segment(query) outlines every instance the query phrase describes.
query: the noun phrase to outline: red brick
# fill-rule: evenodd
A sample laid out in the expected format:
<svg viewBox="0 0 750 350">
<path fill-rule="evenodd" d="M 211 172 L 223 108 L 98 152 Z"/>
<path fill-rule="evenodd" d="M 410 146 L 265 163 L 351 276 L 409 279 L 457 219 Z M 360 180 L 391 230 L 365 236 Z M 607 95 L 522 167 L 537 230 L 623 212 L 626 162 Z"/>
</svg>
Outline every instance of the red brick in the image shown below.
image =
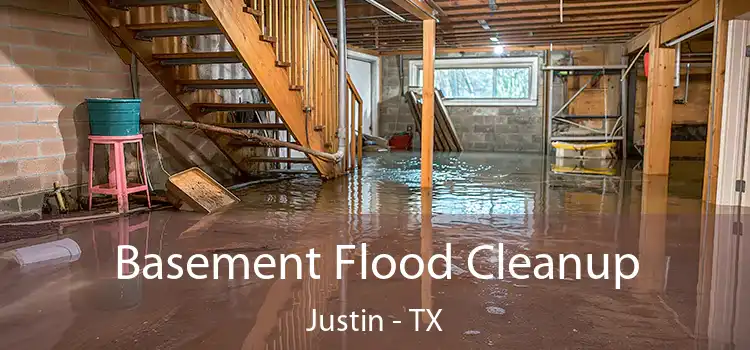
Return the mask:
<svg viewBox="0 0 750 350">
<path fill-rule="evenodd" d="M 41 158 L 29 160 L 23 160 L 19 161 L 19 174 L 31 175 L 48 173 L 57 172 L 61 171 L 62 167 L 62 159 L 57 157 L 49 157 L 47 158 Z"/>
<path fill-rule="evenodd" d="M 69 140 L 73 139 L 82 140 L 86 140 L 89 133 L 89 123 L 85 122 L 65 121 L 58 124 L 59 131 L 61 136 L 63 140 Z"/>
<path fill-rule="evenodd" d="M 82 8 L 77 0 L 69 0 L 69 10 L 71 15 L 76 17 L 83 18 L 88 18 L 88 15 L 83 8 Z"/>
<path fill-rule="evenodd" d="M 0 163 L 0 179 L 2 179 L 13 178 L 17 176 L 18 170 L 18 163 L 14 161 L 10 162 L 6 162 Z"/>
<path fill-rule="evenodd" d="M 0 86 L 0 103 L 9 103 L 13 102 L 13 95 L 12 88 L 10 87 L 6 87 Z"/>
<path fill-rule="evenodd" d="M 14 63 L 18 65 L 43 66 L 55 66 L 57 63 L 55 51 L 24 47 L 11 46 L 11 55 Z"/>
<path fill-rule="evenodd" d="M 35 11 L 29 11 L 18 9 L 11 9 L 9 14 L 11 22 L 11 26 L 18 28 L 27 28 L 32 29 L 58 32 L 82 36 L 86 36 L 88 32 L 89 21 L 73 17 L 48 14 Z M 68 1 L 58 1 L 40 0 L 34 1 L 34 4 L 29 4 L 29 0 L 24 0 L 26 6 L 31 5 L 31 8 L 46 10 L 52 12 L 67 14 L 68 10 Z"/>
<path fill-rule="evenodd" d="M 40 178 L 36 176 L 30 177 L 18 177 L 3 181 L 0 182 L 0 197 L 9 196 L 32 192 L 40 190 L 42 188 Z"/>
<path fill-rule="evenodd" d="M 64 155 L 66 152 L 63 141 L 61 140 L 48 140 L 46 141 L 42 141 L 39 145 L 39 151 L 40 155 L 44 156 L 57 155 Z"/>
<path fill-rule="evenodd" d="M 14 5 L 20 8 L 28 9 L 36 11 L 37 16 L 50 20 L 55 18 L 54 14 L 59 14 L 66 15 L 69 13 L 68 8 L 68 1 L 64 0 L 53 1 L 43 0 L 24 0 L 23 2 L 19 2 Z M 23 11 L 22 9 L 11 9 L 16 12 Z"/>
<path fill-rule="evenodd" d="M 79 37 L 66 34 L 57 33 L 53 32 L 39 31 L 35 31 L 33 34 L 34 42 L 35 45 L 41 47 L 50 49 L 63 50 L 69 51 L 76 40 L 77 42 Z"/>
<path fill-rule="evenodd" d="M 83 103 L 88 96 L 88 92 L 89 90 L 81 88 L 55 88 L 54 91 L 55 100 L 60 104 L 67 105 L 77 105 Z"/>
<path fill-rule="evenodd" d="M 20 67 L 16 67 L 9 66 L 5 67 L 0 67 L 0 84 L 15 85 L 33 85 L 36 83 L 32 77 L 31 70 L 27 70 Z"/>
<path fill-rule="evenodd" d="M 0 7 L 0 26 L 9 26 L 10 22 L 10 20 L 8 12 L 8 8 L 4 7 Z"/>
<path fill-rule="evenodd" d="M 69 86 L 76 85 L 72 78 L 72 72 L 68 70 L 46 69 L 40 69 L 34 69 L 34 79 L 37 84 L 41 85 L 64 86 Z"/>
<path fill-rule="evenodd" d="M 108 73 L 92 72 L 78 71 L 73 74 L 74 80 L 77 85 L 93 88 L 104 89 L 102 88 L 125 90 L 130 90 L 130 79 L 128 73 Z M 106 96 L 97 96 L 101 98 Z"/>
<path fill-rule="evenodd" d="M 129 72 L 129 66 L 123 63 L 119 57 L 99 56 L 91 56 L 89 59 L 91 71 L 108 72 Z"/>
<path fill-rule="evenodd" d="M 36 112 L 34 107 L 28 106 L 0 106 L 0 116 L 2 116 L 0 123 L 11 122 L 36 122 Z M 1 126 L 0 133 L 5 133 L 4 126 Z"/>
<path fill-rule="evenodd" d="M 61 119 L 72 118 L 72 113 L 65 113 L 65 106 L 43 106 L 41 107 L 37 107 L 36 112 L 36 116 L 38 121 L 42 122 L 57 121 Z M 72 111 L 72 109 L 69 110 Z"/>
<path fill-rule="evenodd" d="M 91 24 L 88 20 L 84 19 L 63 16 L 62 19 L 56 20 L 53 26 L 55 31 L 74 35 L 83 36 L 88 36 L 88 30 Z"/>
<path fill-rule="evenodd" d="M 88 153 L 82 153 L 76 152 L 78 153 L 73 153 L 66 156 L 62 162 L 62 167 L 63 171 L 73 171 L 77 170 L 81 167 L 88 162 Z"/>
<path fill-rule="evenodd" d="M 51 123 L 45 124 L 23 124 L 17 125 L 18 131 L 18 140 L 31 140 L 54 139 L 58 139 L 58 129 L 55 124 Z"/>
<path fill-rule="evenodd" d="M 61 186 L 65 186 L 69 184 L 62 180 L 67 180 L 67 178 L 63 179 L 64 174 L 60 173 L 54 173 L 52 174 L 46 174 L 39 176 L 40 180 L 40 186 L 45 189 L 50 188 L 54 188 L 54 183 L 57 182 Z"/>
<path fill-rule="evenodd" d="M 81 69 L 89 69 L 89 56 L 82 54 L 73 53 L 65 52 L 58 52 L 56 56 L 56 64 L 60 67 L 64 68 Z"/>
<path fill-rule="evenodd" d="M 0 42 L 4 43 L 21 45 L 25 45 L 29 46 L 34 44 L 34 39 L 33 32 L 29 30 L 25 29 L 21 29 L 8 27 L 0 27 Z"/>
<path fill-rule="evenodd" d="M 101 89 L 96 91 L 96 97 L 103 98 L 129 98 L 133 96 L 129 89 Z"/>
<path fill-rule="evenodd" d="M 3 65 L 9 65 L 12 63 L 10 47 L 9 45 L 0 44 L 0 66 Z"/>
<path fill-rule="evenodd" d="M 20 159 L 27 158 L 33 158 L 37 157 L 39 152 L 37 142 L 26 142 L 24 143 L 8 143 L 0 144 L 0 161 L 4 161 Z"/>
<path fill-rule="evenodd" d="M 15 102 L 24 103 L 52 103 L 55 101 L 53 96 L 53 92 L 51 88 L 35 87 L 15 87 L 14 92 Z"/>
<path fill-rule="evenodd" d="M 18 129 L 16 125 L 5 125 L 3 126 L 2 127 L 2 132 L 0 132 L 0 142 L 14 142 L 18 140 Z"/>
<path fill-rule="evenodd" d="M 76 40 L 71 40 L 71 49 L 76 52 L 88 53 L 92 53 L 101 55 L 110 54 L 114 52 L 110 44 L 97 32 L 95 36 L 83 37 L 77 37 Z"/>
</svg>

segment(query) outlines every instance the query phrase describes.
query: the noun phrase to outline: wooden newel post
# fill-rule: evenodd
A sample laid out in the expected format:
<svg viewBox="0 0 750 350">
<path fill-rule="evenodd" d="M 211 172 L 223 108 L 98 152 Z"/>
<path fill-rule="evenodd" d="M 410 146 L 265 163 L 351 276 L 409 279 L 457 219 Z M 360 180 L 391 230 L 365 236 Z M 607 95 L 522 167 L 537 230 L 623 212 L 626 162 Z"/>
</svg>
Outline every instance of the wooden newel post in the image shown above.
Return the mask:
<svg viewBox="0 0 750 350">
<path fill-rule="evenodd" d="M 421 188 L 432 188 L 432 172 L 434 140 L 434 72 L 435 50 L 435 43 L 436 21 L 432 19 L 423 20 L 423 69 L 422 114 L 421 137 Z"/>
</svg>

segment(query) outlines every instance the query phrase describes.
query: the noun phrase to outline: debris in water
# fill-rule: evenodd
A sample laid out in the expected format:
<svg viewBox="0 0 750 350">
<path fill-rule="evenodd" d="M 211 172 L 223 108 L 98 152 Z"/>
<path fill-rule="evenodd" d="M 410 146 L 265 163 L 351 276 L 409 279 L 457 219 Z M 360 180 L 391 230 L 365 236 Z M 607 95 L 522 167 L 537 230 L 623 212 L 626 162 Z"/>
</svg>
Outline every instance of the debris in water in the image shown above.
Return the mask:
<svg viewBox="0 0 750 350">
<path fill-rule="evenodd" d="M 466 274 L 467 272 L 467 271 L 457 265 L 453 264 L 451 264 L 451 271 L 452 275 L 460 276 Z"/>
<path fill-rule="evenodd" d="M 506 312 L 507 311 L 503 308 L 495 306 L 490 306 L 486 308 L 486 311 L 491 314 L 500 315 L 504 315 Z"/>
<path fill-rule="evenodd" d="M 528 285 L 513 284 L 514 287 L 521 288 L 528 288 Z"/>
<path fill-rule="evenodd" d="M 474 330 L 468 330 L 463 333 L 465 335 L 476 335 L 480 334 L 480 331 Z"/>
</svg>

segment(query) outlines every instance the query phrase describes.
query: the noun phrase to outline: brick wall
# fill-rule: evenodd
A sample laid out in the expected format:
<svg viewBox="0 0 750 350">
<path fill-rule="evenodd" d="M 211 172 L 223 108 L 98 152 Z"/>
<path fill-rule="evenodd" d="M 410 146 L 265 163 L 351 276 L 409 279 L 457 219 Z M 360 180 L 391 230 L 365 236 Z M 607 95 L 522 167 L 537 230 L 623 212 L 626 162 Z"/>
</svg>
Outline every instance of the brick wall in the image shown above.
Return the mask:
<svg viewBox="0 0 750 350">
<path fill-rule="evenodd" d="M 34 1 L 15 2 L 13 7 L 0 7 L 0 217 L 8 213 L 31 210 L 38 211 L 44 192 L 49 192 L 56 180 L 64 186 L 84 185 L 88 178 L 88 122 L 84 99 L 91 97 L 132 97 L 128 68 L 89 20 L 76 1 Z M 237 172 L 224 155 L 200 133 L 159 129 L 159 141 L 168 171 L 175 172 L 194 165 L 202 166 L 218 179 L 225 179 Z M 167 92 L 141 68 L 141 91 L 144 117 L 188 119 Z M 153 150 L 153 138 L 149 136 L 145 141 L 150 164 L 158 165 Z M 165 183 L 165 175 L 156 167 L 151 171 L 155 185 Z M 208 164 L 214 165 L 213 169 L 206 169 Z M 97 164 L 106 166 L 103 160 Z"/>
</svg>

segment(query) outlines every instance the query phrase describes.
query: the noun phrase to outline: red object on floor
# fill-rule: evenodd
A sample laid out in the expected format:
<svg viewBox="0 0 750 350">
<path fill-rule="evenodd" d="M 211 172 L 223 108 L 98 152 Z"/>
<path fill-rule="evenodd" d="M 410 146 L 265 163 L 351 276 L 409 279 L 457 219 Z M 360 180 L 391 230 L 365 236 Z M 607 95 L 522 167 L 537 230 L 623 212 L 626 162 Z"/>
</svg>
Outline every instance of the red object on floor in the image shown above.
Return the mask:
<svg viewBox="0 0 750 350">
<path fill-rule="evenodd" d="M 392 135 L 388 142 L 391 149 L 396 150 L 411 150 L 412 146 L 412 135 L 409 133 L 404 133 L 400 134 Z"/>
<path fill-rule="evenodd" d="M 644 63 L 645 75 L 647 78 L 649 74 L 649 70 L 650 56 L 649 51 L 644 54 Z"/>
<path fill-rule="evenodd" d="M 118 212 L 122 213 L 129 211 L 128 199 L 128 195 L 132 193 L 145 191 L 147 198 L 149 208 L 151 207 L 150 196 L 147 183 L 147 176 L 142 141 L 142 134 L 128 136 L 89 136 L 89 181 L 88 185 L 89 201 L 89 210 L 91 210 L 92 204 L 92 195 L 95 193 L 113 195 L 117 197 L 118 203 Z M 127 143 L 134 143 L 138 144 L 141 167 L 143 174 L 144 184 L 128 184 L 125 167 L 124 146 Z M 109 145 L 110 149 L 109 160 L 109 184 L 93 185 L 94 165 L 94 145 L 99 144 Z"/>
</svg>

